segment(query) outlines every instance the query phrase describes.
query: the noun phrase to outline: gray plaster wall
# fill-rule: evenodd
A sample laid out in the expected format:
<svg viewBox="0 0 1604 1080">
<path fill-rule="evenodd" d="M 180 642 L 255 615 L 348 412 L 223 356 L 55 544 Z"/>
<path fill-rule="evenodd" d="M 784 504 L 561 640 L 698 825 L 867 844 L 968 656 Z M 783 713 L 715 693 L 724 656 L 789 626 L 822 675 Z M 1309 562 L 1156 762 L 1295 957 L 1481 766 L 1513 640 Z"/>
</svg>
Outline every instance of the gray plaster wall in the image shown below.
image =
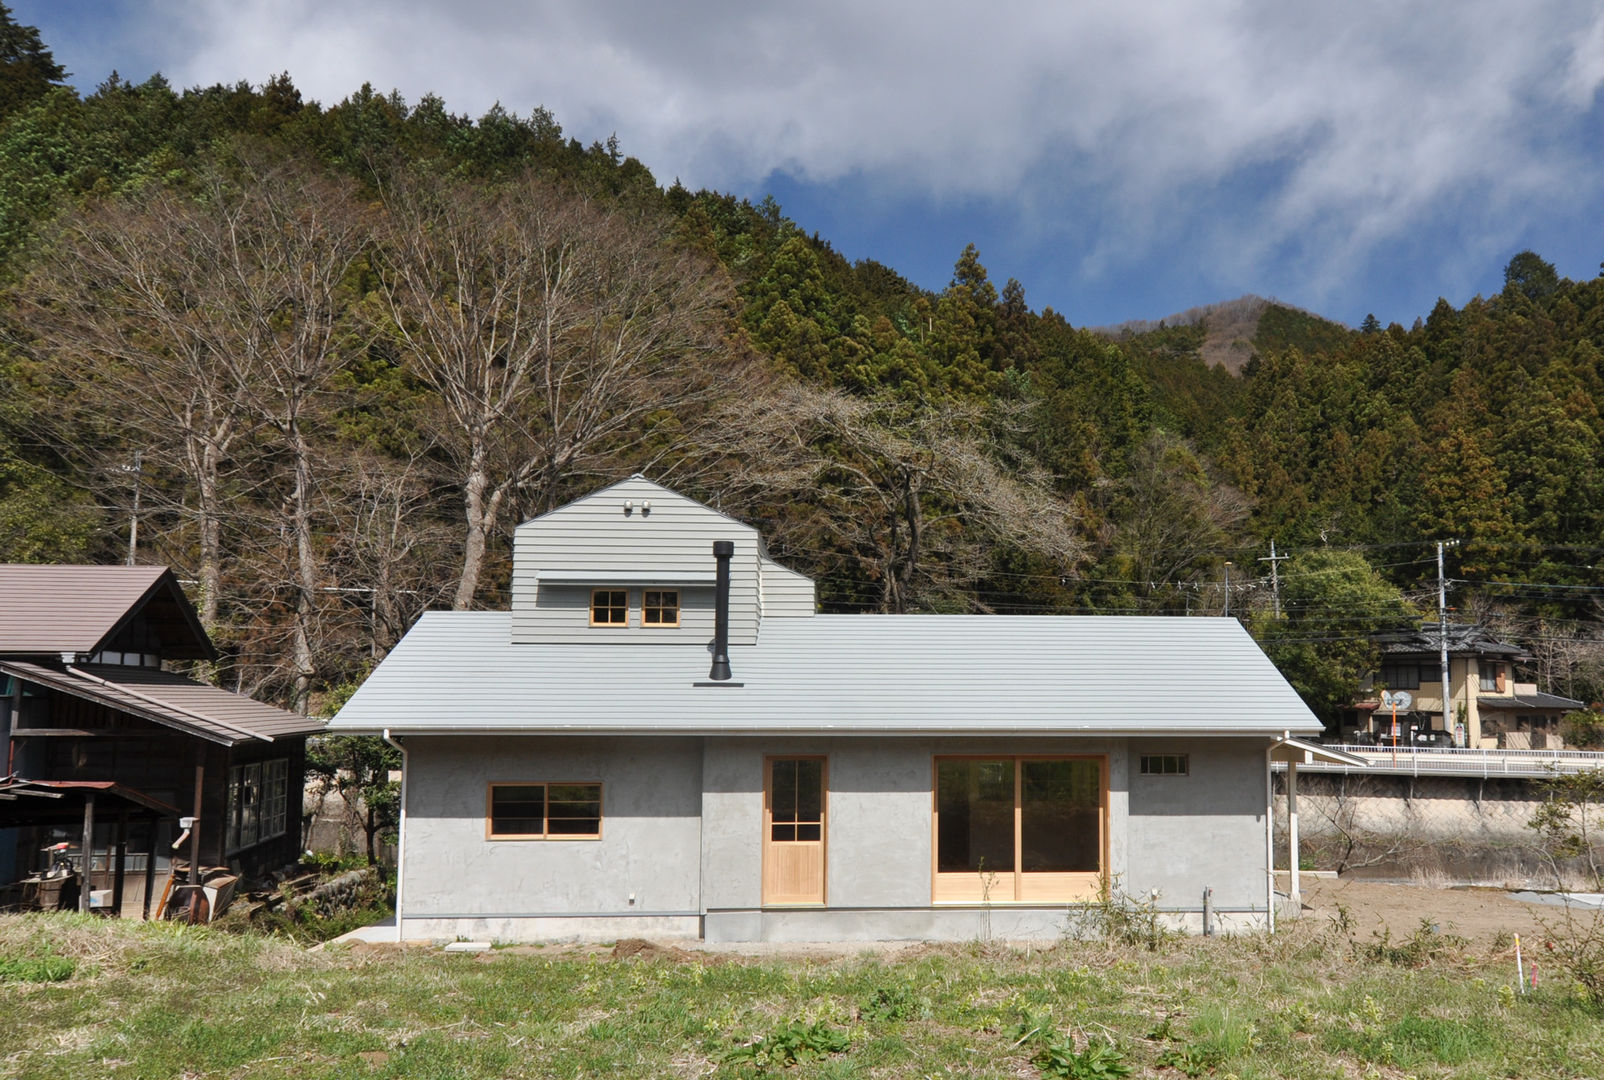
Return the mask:
<svg viewBox="0 0 1604 1080">
<path fill-rule="evenodd" d="M 1264 740 L 1138 740 L 1083 738 L 582 738 L 534 737 L 409 738 L 403 913 L 407 937 L 448 937 L 463 933 L 513 939 L 697 933 L 713 941 L 749 940 L 1041 938 L 1066 932 L 1067 905 L 932 904 L 932 762 L 940 755 L 1089 754 L 1108 758 L 1108 868 L 1132 893 L 1160 889 L 1159 907 L 1184 915 L 1200 907 L 1203 886 L 1212 886 L 1221 913 L 1264 910 Z M 823 755 L 828 759 L 826 901 L 824 908 L 763 908 L 761 891 L 764 758 L 787 755 Z M 484 838 L 485 784 L 490 781 L 600 781 L 605 785 L 603 837 L 600 841 L 489 841 Z M 1187 777 L 1135 776 L 1138 753 L 1187 753 L 1192 767 Z"/>
<path fill-rule="evenodd" d="M 732 737 L 707 739 L 704 756 L 703 830 L 704 892 L 709 940 L 805 940 L 811 938 L 974 938 L 983 920 L 977 908 L 968 915 L 951 914 L 963 906 L 932 906 L 932 790 L 934 758 L 941 755 L 1010 754 L 1094 754 L 1109 758 L 1109 862 L 1119 874 L 1126 861 L 1126 757 L 1123 739 L 978 739 L 944 738 L 756 740 Z M 824 755 L 828 759 L 826 908 L 761 911 L 763 764 L 765 756 Z M 1062 933 L 1063 905 L 1050 905 L 1045 919 L 1022 914 L 1028 909 L 992 905 L 993 921 L 1017 924 L 1016 937 Z"/>
<path fill-rule="evenodd" d="M 1224 910 L 1264 910 L 1267 900 L 1266 831 L 1266 741 L 1262 739 L 1164 739 L 1130 739 L 1129 745 L 1128 859 L 1121 878 L 1129 895 L 1148 896 L 1157 888 L 1160 908 L 1186 910 L 1201 908 L 1203 889 L 1213 888 L 1213 904 Z M 1187 754 L 1189 765 L 1188 775 L 1146 776 L 1138 770 L 1141 755 Z"/>
<path fill-rule="evenodd" d="M 697 738 L 415 737 L 407 739 L 406 821 L 402 857 L 403 916 L 407 921 L 546 917 L 572 919 L 608 914 L 633 918 L 696 917 L 700 910 L 701 744 Z M 490 840 L 486 838 L 486 786 L 492 782 L 600 782 L 603 786 L 603 836 L 596 840 Z"/>
</svg>

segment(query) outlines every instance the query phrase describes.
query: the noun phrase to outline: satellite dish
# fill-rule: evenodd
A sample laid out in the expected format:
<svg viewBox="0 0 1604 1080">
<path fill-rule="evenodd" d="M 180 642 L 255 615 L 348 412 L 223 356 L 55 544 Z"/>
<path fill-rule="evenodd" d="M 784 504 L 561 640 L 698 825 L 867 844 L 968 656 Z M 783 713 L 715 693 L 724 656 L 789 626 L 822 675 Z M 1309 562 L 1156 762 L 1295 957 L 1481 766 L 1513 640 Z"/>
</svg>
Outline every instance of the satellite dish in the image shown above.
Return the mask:
<svg viewBox="0 0 1604 1080">
<path fill-rule="evenodd" d="M 1400 690 L 1396 691 L 1384 691 L 1381 696 L 1381 704 L 1383 708 L 1395 710 L 1408 710 L 1412 704 L 1412 697 L 1407 691 Z"/>
</svg>

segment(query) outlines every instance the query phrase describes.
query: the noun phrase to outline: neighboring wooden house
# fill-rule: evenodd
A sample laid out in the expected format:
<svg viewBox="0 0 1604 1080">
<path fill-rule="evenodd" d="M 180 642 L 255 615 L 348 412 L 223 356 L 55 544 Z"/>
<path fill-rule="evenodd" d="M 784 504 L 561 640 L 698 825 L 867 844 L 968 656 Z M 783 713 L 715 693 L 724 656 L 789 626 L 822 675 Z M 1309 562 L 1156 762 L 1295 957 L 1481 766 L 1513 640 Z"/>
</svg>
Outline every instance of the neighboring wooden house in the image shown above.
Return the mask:
<svg viewBox="0 0 1604 1080">
<path fill-rule="evenodd" d="M 227 865 L 255 875 L 298 860 L 306 736 L 323 728 L 321 723 L 170 672 L 169 662 L 213 660 L 215 651 L 173 574 L 163 567 L 0 565 L 0 733 L 6 736 L 0 781 L 0 887 L 43 868 L 43 848 L 69 842 L 76 867 L 83 867 L 83 837 L 91 834 L 93 887 L 122 893 L 117 854 L 125 853 L 124 866 L 159 893 L 171 857 L 197 858 L 202 866 Z M 171 850 L 184 829 L 180 817 L 199 820 L 179 852 Z"/>
<path fill-rule="evenodd" d="M 1319 732 L 1320 724 L 1234 619 L 817 614 L 812 581 L 771 561 L 755 529 L 637 476 L 521 525 L 516 532 L 511 611 L 426 613 L 331 722 L 330 731 L 381 733 L 404 748 L 398 935 L 408 939 L 521 939 L 680 935 L 719 940 L 1026 937 L 1064 933 L 1067 903 L 1096 899 L 1106 886 L 1149 899 L 1178 922 L 1198 928 L 1207 895 L 1219 926 L 1264 926 L 1270 907 L 1269 755 L 1304 755 L 1287 736 Z"/>
<path fill-rule="evenodd" d="M 1535 683 L 1516 682 L 1516 664 L 1532 659 L 1523 647 L 1500 640 L 1482 626 L 1449 623 L 1447 630 L 1449 681 L 1448 722 L 1445 728 L 1442 682 L 1442 632 L 1436 623 L 1424 623 L 1419 627 L 1376 636 L 1382 663 L 1363 699 L 1356 703 L 1344 726 L 1344 735 L 1389 742 L 1394 715 L 1381 703 L 1380 690 L 1407 692 L 1410 704 L 1397 715 L 1401 742 L 1408 742 L 1412 730 L 1419 741 L 1482 748 L 1527 749 L 1562 749 L 1560 721 L 1565 713 L 1584 707 L 1581 701 L 1539 691 Z"/>
</svg>

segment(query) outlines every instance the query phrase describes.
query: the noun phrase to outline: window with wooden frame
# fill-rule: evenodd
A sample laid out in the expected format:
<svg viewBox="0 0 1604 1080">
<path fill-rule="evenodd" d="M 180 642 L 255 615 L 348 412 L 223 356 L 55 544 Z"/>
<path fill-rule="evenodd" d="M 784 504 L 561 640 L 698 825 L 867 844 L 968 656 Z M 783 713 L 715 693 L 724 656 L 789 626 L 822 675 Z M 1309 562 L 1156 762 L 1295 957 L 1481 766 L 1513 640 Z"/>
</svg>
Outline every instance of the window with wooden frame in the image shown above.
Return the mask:
<svg viewBox="0 0 1604 1080">
<path fill-rule="evenodd" d="M 288 759 L 275 759 L 270 761 L 231 766 L 227 775 L 227 807 L 225 817 L 225 853 L 231 853 L 283 835 L 288 831 Z"/>
<path fill-rule="evenodd" d="M 643 593 L 642 616 L 642 625 L 648 627 L 679 627 L 679 590 L 647 590 Z"/>
<path fill-rule="evenodd" d="M 599 839 L 601 835 L 602 787 L 601 783 L 497 783 L 488 784 L 486 839 Z"/>
<path fill-rule="evenodd" d="M 1107 799 L 1106 758 L 1099 757 L 986 756 L 982 757 L 939 757 L 934 761 L 933 894 L 934 902 L 1060 902 L 1094 898 L 1100 891 L 1105 870 Z"/>
<path fill-rule="evenodd" d="M 1139 775 L 1158 776 L 1189 776 L 1189 754 L 1159 754 L 1157 755 L 1140 755 L 1139 766 Z"/>
<path fill-rule="evenodd" d="M 626 627 L 628 623 L 628 590 L 618 589 L 595 589 L 592 591 L 590 625 L 598 626 Z"/>
</svg>

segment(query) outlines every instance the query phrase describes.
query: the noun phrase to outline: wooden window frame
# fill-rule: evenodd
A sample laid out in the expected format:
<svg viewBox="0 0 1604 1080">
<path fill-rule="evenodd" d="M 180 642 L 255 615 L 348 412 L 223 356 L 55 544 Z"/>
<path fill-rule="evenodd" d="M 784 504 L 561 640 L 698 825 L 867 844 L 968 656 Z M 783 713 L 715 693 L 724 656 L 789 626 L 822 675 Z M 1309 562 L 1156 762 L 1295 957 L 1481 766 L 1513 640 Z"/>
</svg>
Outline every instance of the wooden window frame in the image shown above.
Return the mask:
<svg viewBox="0 0 1604 1080">
<path fill-rule="evenodd" d="M 600 781 L 551 781 L 504 780 L 487 782 L 485 797 L 485 840 L 490 841 L 526 841 L 581 842 L 598 841 L 602 839 L 605 826 L 605 784 Z M 537 787 L 548 789 L 553 786 L 593 786 L 597 788 L 597 831 L 593 834 L 553 834 L 548 831 L 539 833 L 494 833 L 493 828 L 493 804 L 494 790 L 498 787 Z M 549 831 L 549 814 L 543 811 L 543 823 Z M 549 805 L 549 799 L 543 795 L 543 804 Z"/>
<path fill-rule="evenodd" d="M 1157 754 L 1140 754 L 1138 764 L 1138 775 L 1157 777 L 1190 777 L 1189 753 L 1159 753 Z M 1177 760 L 1179 768 L 1175 770 L 1167 770 L 1162 768 L 1150 769 L 1149 762 L 1161 762 L 1170 759 Z"/>
<path fill-rule="evenodd" d="M 660 629 L 679 628 L 681 624 L 681 590 L 677 588 L 654 588 L 642 590 L 641 611 L 641 629 Z M 666 621 L 648 622 L 646 613 L 655 606 L 648 603 L 648 597 L 654 594 L 662 596 L 671 594 L 674 599 L 673 604 L 674 618 L 672 622 Z M 660 611 L 667 606 L 660 602 L 655 608 Z"/>
<path fill-rule="evenodd" d="M 1036 754 L 978 753 L 934 755 L 931 768 L 931 904 L 941 906 L 984 906 L 996 904 L 1037 905 L 1071 903 L 1093 900 L 1100 896 L 1108 879 L 1110 842 L 1109 811 L 1110 800 L 1109 761 L 1107 754 Z M 996 876 L 989 886 L 979 872 L 944 873 L 939 870 L 939 768 L 946 761 L 993 761 L 1010 760 L 1014 763 L 1014 870 Z M 1096 871 L 1030 872 L 1022 871 L 1023 764 L 1028 761 L 1094 761 L 1099 766 L 1098 847 L 1100 868 Z"/>
<path fill-rule="evenodd" d="M 627 629 L 630 624 L 630 590 L 607 587 L 592 588 L 588 614 L 590 627 L 609 629 Z M 595 617 L 598 607 L 597 596 L 601 594 L 608 594 L 610 602 L 604 606 L 610 611 L 617 609 L 610 601 L 612 594 L 622 594 L 624 598 L 623 605 L 623 621 L 598 622 Z"/>
<path fill-rule="evenodd" d="M 288 810 L 290 795 L 288 758 L 273 758 L 230 766 L 225 774 L 224 853 L 230 855 L 287 835 L 289 822 Z M 244 827 L 248 816 L 251 828 Z"/>
</svg>

